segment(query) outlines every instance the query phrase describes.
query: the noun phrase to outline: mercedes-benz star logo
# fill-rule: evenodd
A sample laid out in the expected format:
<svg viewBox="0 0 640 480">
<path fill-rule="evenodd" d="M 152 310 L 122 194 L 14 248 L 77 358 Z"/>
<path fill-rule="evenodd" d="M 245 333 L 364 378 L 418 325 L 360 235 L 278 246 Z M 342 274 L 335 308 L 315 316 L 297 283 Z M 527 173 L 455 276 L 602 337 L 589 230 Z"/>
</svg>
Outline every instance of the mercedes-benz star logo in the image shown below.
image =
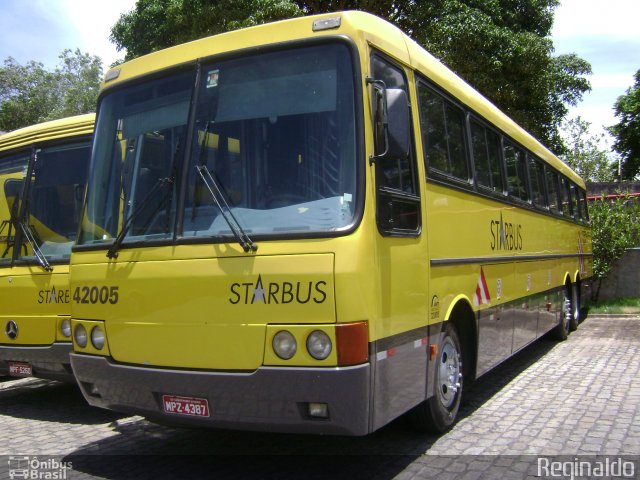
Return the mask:
<svg viewBox="0 0 640 480">
<path fill-rule="evenodd" d="M 11 320 L 6 324 L 5 331 L 6 335 L 12 340 L 16 339 L 18 335 L 18 327 L 15 321 Z"/>
</svg>

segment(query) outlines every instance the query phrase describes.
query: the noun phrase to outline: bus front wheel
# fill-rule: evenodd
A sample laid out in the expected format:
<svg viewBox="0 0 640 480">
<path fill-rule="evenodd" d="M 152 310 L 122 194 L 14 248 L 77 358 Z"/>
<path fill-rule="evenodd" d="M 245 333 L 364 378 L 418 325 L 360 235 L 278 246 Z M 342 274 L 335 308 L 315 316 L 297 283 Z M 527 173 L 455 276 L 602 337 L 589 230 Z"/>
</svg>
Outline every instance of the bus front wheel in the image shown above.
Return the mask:
<svg viewBox="0 0 640 480">
<path fill-rule="evenodd" d="M 444 432 L 454 424 L 460 405 L 463 388 L 462 349 L 460 340 L 455 327 L 452 322 L 446 321 L 436 357 L 436 364 L 434 370 L 434 394 L 424 402 L 416 407 L 412 412 L 412 419 L 415 426 L 422 430 L 438 433 Z"/>
</svg>

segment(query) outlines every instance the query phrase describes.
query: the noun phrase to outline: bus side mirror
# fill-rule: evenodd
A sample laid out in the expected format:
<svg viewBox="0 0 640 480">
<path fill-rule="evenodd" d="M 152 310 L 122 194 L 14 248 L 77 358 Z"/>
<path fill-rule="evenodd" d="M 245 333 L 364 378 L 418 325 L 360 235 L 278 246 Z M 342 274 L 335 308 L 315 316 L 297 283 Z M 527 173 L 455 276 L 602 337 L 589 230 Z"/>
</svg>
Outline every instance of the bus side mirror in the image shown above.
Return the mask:
<svg viewBox="0 0 640 480">
<path fill-rule="evenodd" d="M 403 89 L 386 88 L 382 82 L 373 81 L 380 84 L 375 85 L 375 121 L 376 155 L 372 157 L 370 161 L 405 158 L 409 155 L 411 126 L 410 125 L 410 113 L 407 93 Z"/>
<path fill-rule="evenodd" d="M 407 93 L 401 89 L 386 89 L 387 118 L 388 122 L 387 137 L 387 150 L 384 155 L 385 158 L 405 158 L 409 155 L 410 141 L 410 114 Z"/>
</svg>

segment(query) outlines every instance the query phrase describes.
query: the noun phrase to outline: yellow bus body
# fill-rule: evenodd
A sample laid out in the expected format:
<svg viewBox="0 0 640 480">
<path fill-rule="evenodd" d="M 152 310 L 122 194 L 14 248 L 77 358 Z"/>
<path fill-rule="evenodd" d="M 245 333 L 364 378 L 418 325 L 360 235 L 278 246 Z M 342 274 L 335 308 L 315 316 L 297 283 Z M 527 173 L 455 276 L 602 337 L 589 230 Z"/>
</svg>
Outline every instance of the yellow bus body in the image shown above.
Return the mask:
<svg viewBox="0 0 640 480">
<path fill-rule="evenodd" d="M 359 74 L 355 88 L 363 96 L 355 106 L 358 129 L 361 209 L 350 226 L 326 236 L 257 240 L 258 251 L 246 253 L 236 240 L 183 241 L 175 238 L 158 243 L 123 243 L 111 259 L 104 255 L 116 236 L 97 225 L 91 241 L 74 247 L 71 263 L 72 324 L 86 334 L 83 340 L 74 339 L 73 370 L 87 400 L 93 405 L 139 414 L 166 422 L 262 430 L 363 435 L 436 396 L 436 371 L 446 324 L 456 324 L 471 364 L 464 373 L 473 379 L 563 322 L 566 287 L 584 288 L 592 274 L 587 222 L 534 208 L 531 202 L 511 202 L 506 195 L 481 195 L 471 182 L 459 189 L 432 179 L 424 160 L 416 85 L 418 76 L 424 78 L 566 178 L 577 189 L 584 189 L 584 182 L 555 156 L 394 26 L 362 12 L 343 12 L 268 24 L 206 38 L 141 57 L 109 71 L 100 96 L 103 100 L 129 85 L 140 85 L 206 58 L 241 58 L 271 48 L 277 51 L 335 41 L 350 47 Z M 368 77 L 372 77 L 371 56 L 374 51 L 406 75 L 419 202 L 419 226 L 412 235 L 383 235 L 377 222 L 376 171 L 373 116 Z M 343 364 L 341 349 L 359 348 L 341 332 L 366 321 L 366 359 Z M 334 347 L 326 358 L 316 360 L 305 346 L 313 332 L 322 331 Z M 286 360 L 274 350 L 277 335 L 285 330 L 294 338 L 298 349 Z M 199 148 L 218 148 L 218 137 L 205 141 L 201 131 L 194 134 Z M 490 301 L 473 302 L 482 274 Z M 85 337 L 94 331 L 105 339 L 100 349 Z M 204 415 L 172 411 L 190 403 Z M 508 341 L 496 325 L 500 319 L 510 325 Z M 212 69 L 207 90 L 217 89 L 217 70 Z M 241 154 L 246 145 L 241 141 L 232 148 Z M 334 21 L 327 29 L 312 26 Z"/>
<path fill-rule="evenodd" d="M 74 381 L 68 356 L 71 349 L 71 338 L 63 334 L 62 323 L 70 321 L 69 272 L 69 255 L 64 259 L 50 259 L 53 270 L 48 272 L 35 260 L 32 246 L 22 237 L 20 252 L 14 252 L 14 242 L 20 240 L 20 234 L 16 237 L 17 224 L 15 217 L 19 215 L 24 184 L 34 155 L 44 156 L 49 148 L 63 148 L 69 145 L 85 150 L 84 169 L 88 168 L 90 138 L 94 128 L 94 113 L 47 122 L 20 129 L 0 136 L 0 218 L 3 222 L 0 237 L 2 256 L 0 260 L 0 323 L 2 330 L 0 341 L 0 373 L 18 376 L 34 376 L 66 381 Z M 56 231 L 34 212 L 29 212 L 26 224 L 43 239 L 52 244 L 68 245 L 69 254 L 72 239 Z M 57 205 L 49 198 L 45 209 L 59 208 L 72 200 L 60 197 Z M 10 168 L 4 168 L 7 158 L 24 158 L 24 164 L 17 163 Z M 20 187 L 7 196 L 6 184 L 12 182 L 20 182 Z M 70 194 L 61 187 L 53 186 L 61 196 Z M 46 157 L 40 160 L 45 163 L 49 161 Z M 33 201 L 39 202 L 38 196 L 34 196 Z"/>
</svg>

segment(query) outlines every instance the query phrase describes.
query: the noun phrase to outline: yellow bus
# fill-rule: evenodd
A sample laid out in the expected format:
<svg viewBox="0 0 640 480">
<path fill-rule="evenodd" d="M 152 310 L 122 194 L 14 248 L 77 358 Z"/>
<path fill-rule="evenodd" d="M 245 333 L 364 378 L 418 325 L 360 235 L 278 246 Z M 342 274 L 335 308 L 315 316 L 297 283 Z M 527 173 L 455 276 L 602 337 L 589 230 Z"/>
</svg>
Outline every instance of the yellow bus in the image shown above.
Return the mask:
<svg viewBox="0 0 640 480">
<path fill-rule="evenodd" d="M 408 411 L 418 427 L 443 431 L 455 421 L 464 385 L 551 330 L 563 339 L 579 319 L 580 292 L 592 275 L 584 182 L 544 147 L 393 25 L 363 12 L 344 12 L 277 22 L 206 38 L 141 57 L 107 72 L 101 91 L 85 208 L 71 262 L 73 370 L 86 399 L 93 405 L 144 416 L 162 423 L 273 431 L 365 435 Z"/>
<path fill-rule="evenodd" d="M 14 131 L 0 136 L 0 327 L 0 374 L 20 377 L 31 376 L 73 382 L 69 356 L 71 349 L 70 298 L 68 278 L 71 246 L 76 237 L 84 196 L 95 114 L 88 114 L 43 123 Z"/>
</svg>

